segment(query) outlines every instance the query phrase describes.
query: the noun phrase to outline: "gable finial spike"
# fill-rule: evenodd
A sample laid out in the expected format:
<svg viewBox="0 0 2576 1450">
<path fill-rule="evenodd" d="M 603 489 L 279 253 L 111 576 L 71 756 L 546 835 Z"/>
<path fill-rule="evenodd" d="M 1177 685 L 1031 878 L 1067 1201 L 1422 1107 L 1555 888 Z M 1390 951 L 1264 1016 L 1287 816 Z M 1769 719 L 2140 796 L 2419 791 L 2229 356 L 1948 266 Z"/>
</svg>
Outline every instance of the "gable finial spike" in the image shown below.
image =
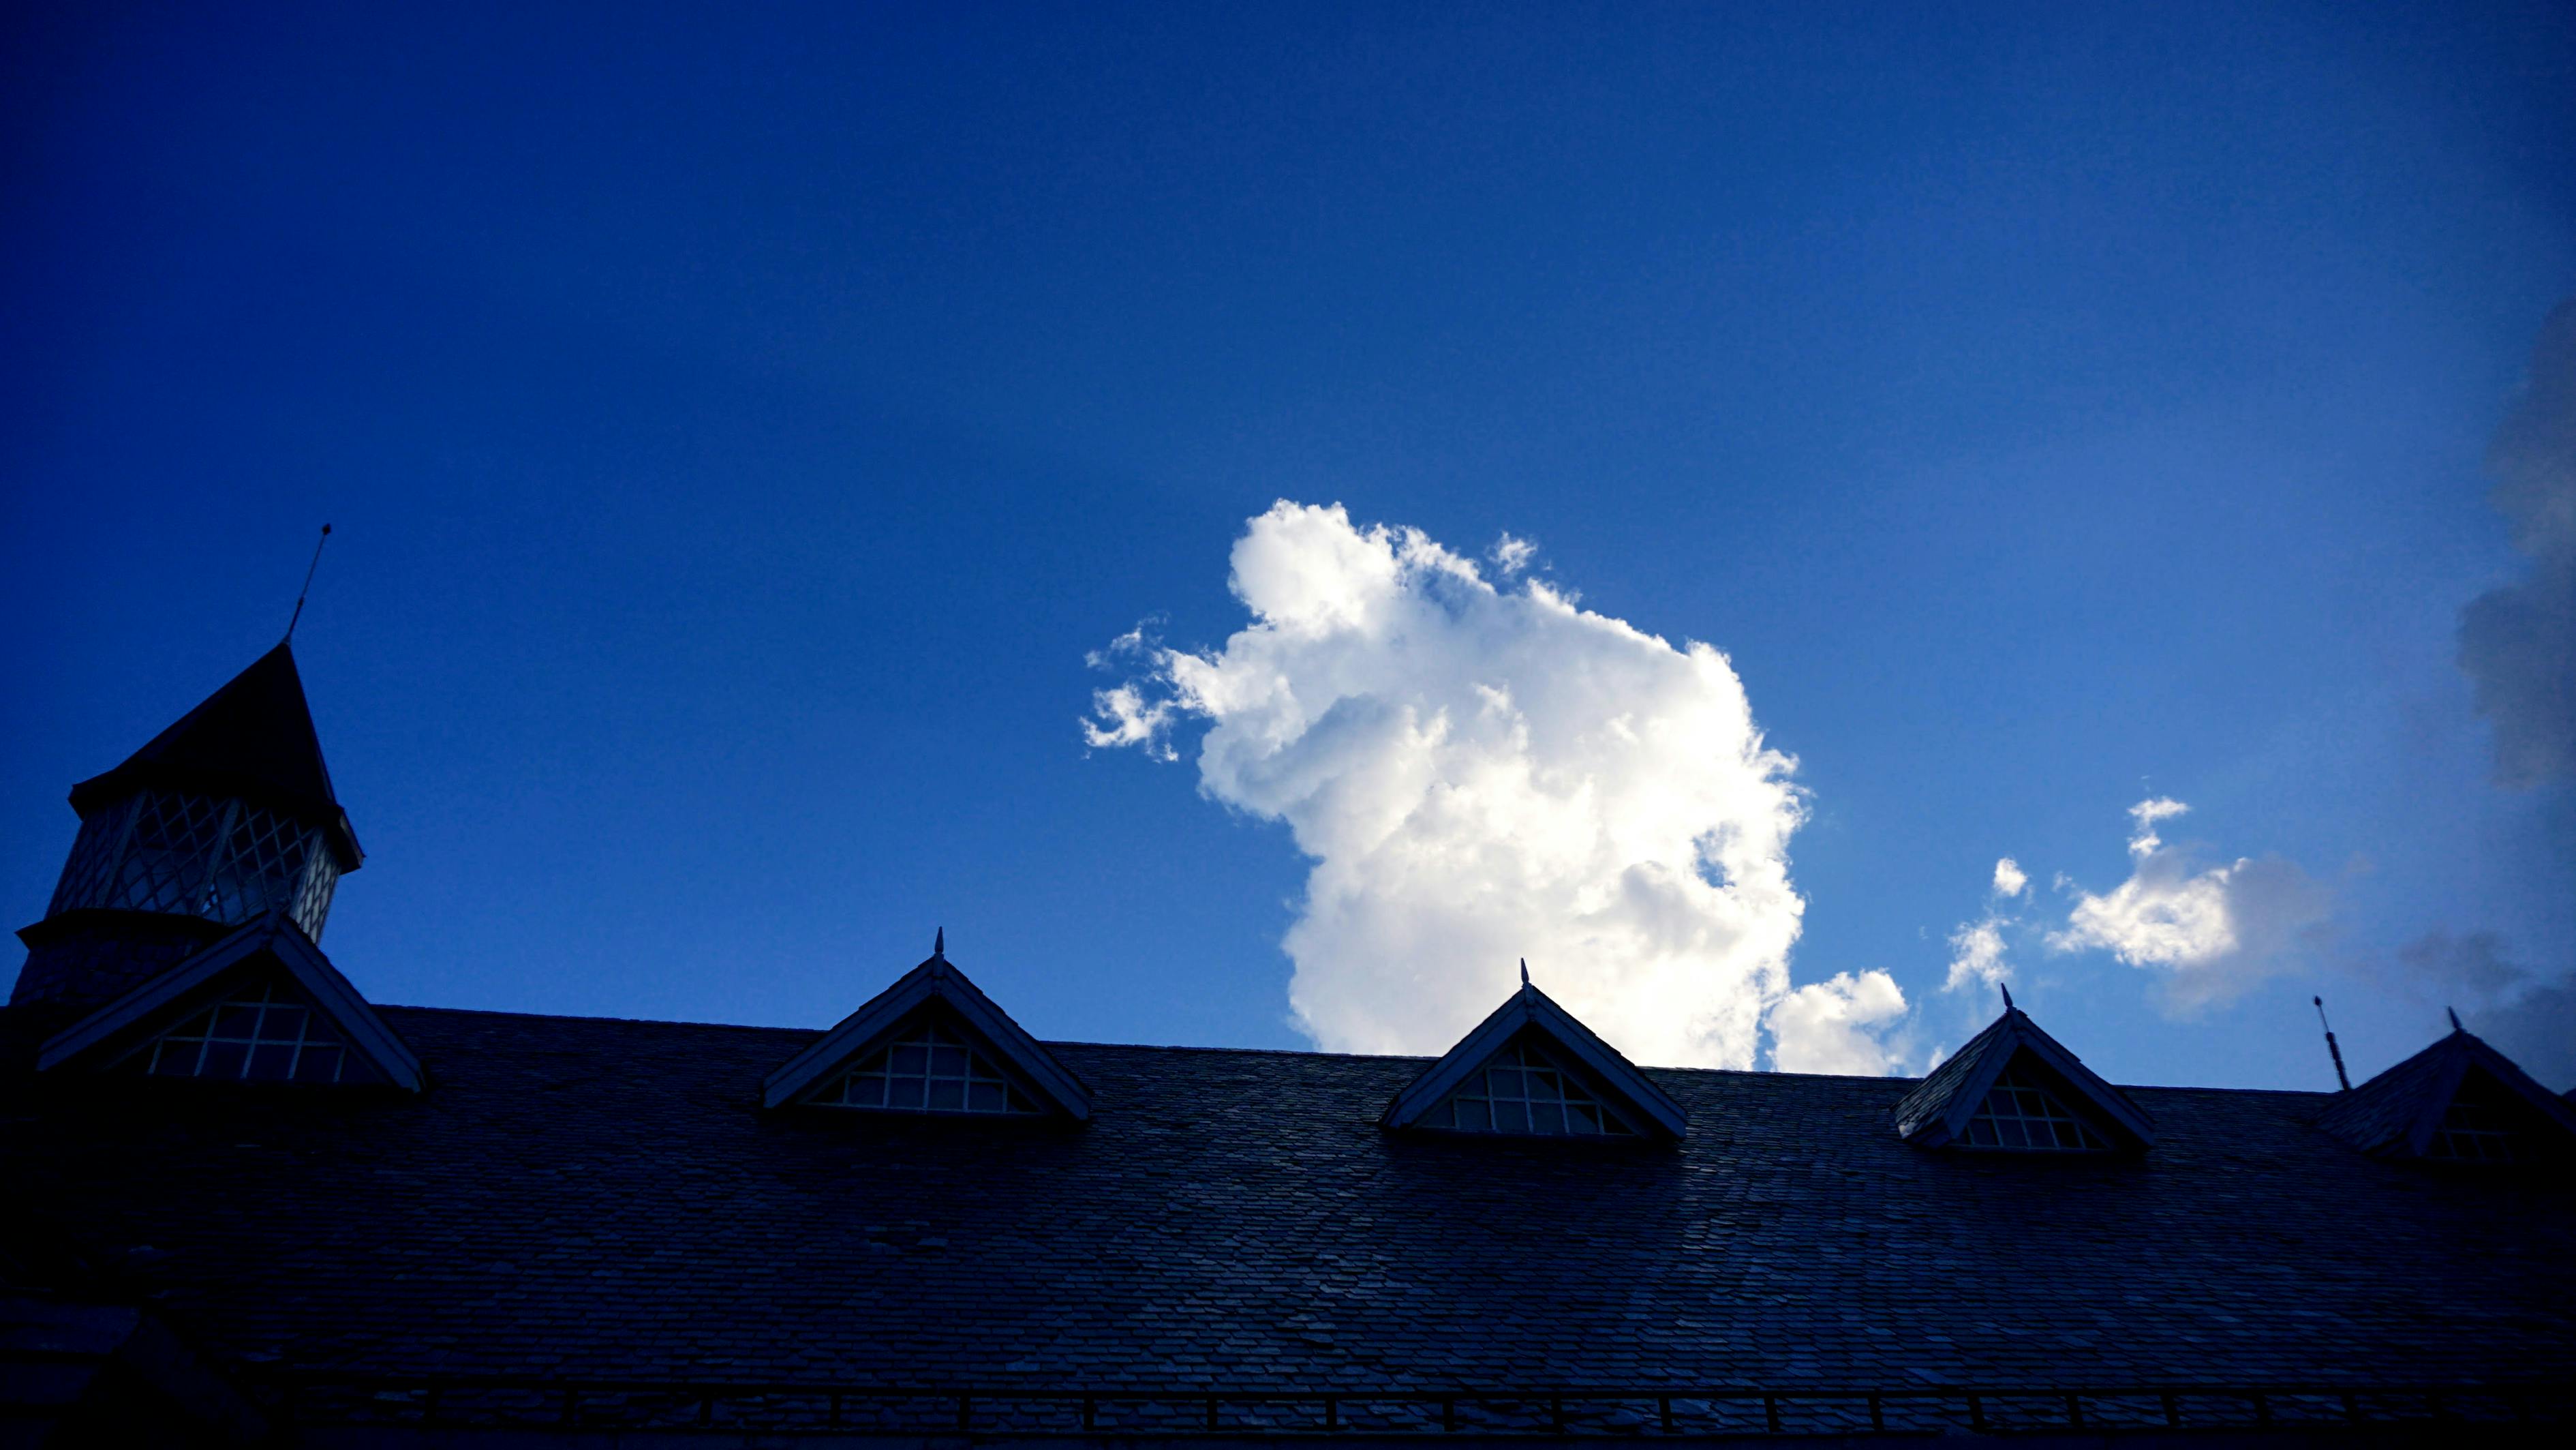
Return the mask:
<svg viewBox="0 0 2576 1450">
<path fill-rule="evenodd" d="M 944 924 L 935 930 L 933 960 L 944 960 Z"/>
<path fill-rule="evenodd" d="M 332 531 L 331 526 L 326 522 L 321 527 L 315 550 L 308 565 L 308 571 L 302 584 L 290 618 L 290 622 L 280 644 L 290 643 L 302 610 L 324 546 Z"/>
<path fill-rule="evenodd" d="M 1520 972 L 1521 982 L 1524 987 L 1528 987 L 1530 983 L 1529 971 L 1525 957 L 1520 959 Z"/>
<path fill-rule="evenodd" d="M 2351 1086 L 2335 1035 L 2332 1031 L 2322 1007 L 2322 996 L 2313 996 L 2312 1000 L 2318 1013 L 2339 1085 L 2339 1091 L 2351 1091 Z"/>
<path fill-rule="evenodd" d="M 2001 993 L 2004 1007 L 2008 1014 L 2016 1009 L 2007 984 L 1998 981 L 1997 985 Z"/>
<path fill-rule="evenodd" d="M 2464 1031 L 2455 1009 L 2446 1006 L 2446 1014 L 2449 1019 L 2452 1029 L 2456 1033 Z"/>
</svg>

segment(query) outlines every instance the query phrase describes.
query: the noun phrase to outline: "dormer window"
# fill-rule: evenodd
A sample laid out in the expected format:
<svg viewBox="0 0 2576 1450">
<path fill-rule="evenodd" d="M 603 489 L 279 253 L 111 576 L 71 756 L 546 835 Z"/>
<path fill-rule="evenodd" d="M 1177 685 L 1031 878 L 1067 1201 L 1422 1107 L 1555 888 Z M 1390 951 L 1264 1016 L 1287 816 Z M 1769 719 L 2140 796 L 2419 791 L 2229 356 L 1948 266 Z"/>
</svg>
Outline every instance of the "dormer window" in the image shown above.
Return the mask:
<svg viewBox="0 0 2576 1450">
<path fill-rule="evenodd" d="M 983 1056 L 956 1034 L 934 1023 L 920 1023 L 893 1042 L 863 1058 L 835 1084 L 807 1100 L 823 1105 L 944 1113 L 1035 1114 L 1040 1109 Z"/>
<path fill-rule="evenodd" d="M 1520 989 L 1395 1097 L 1380 1120 L 1387 1128 L 1448 1130 L 1466 1133 L 1669 1143 L 1683 1136 L 1688 1122 L 1681 1107 L 1621 1055 L 1529 982 L 1524 964 Z"/>
<path fill-rule="evenodd" d="M 1961 1146 L 2011 1151 L 2062 1152 L 2110 1152 L 2110 1146 L 2100 1133 L 2072 1112 L 2049 1091 L 2022 1073 L 2017 1063 L 1998 1076 L 1975 1115 L 1970 1120 Z"/>
<path fill-rule="evenodd" d="M 1425 1121 L 1425 1125 L 1466 1131 L 1516 1134 L 1633 1136 L 1633 1130 L 1578 1082 L 1569 1072 L 1526 1041 L 1509 1046 Z"/>
<path fill-rule="evenodd" d="M 944 931 L 935 936 L 933 955 L 770 1074 L 763 1085 L 763 1103 L 769 1109 L 800 1105 L 925 1114 L 1087 1121 L 1091 1110 L 1089 1090 L 944 957 Z"/>
<path fill-rule="evenodd" d="M 2484 1073 L 2473 1070 L 2465 1074 L 2431 1138 L 2426 1157 L 2451 1162 L 2479 1164 L 2528 1164 L 2540 1157 L 2542 1142 L 2531 1130 L 2540 1126 L 2524 1103 Z"/>
<path fill-rule="evenodd" d="M 37 1055 L 39 1071 L 87 1070 L 160 1078 L 269 1083 L 371 1085 L 418 1092 L 425 1084 L 418 1059 L 284 913 L 273 913 L 218 939 L 159 976 L 48 1040 Z"/>
<path fill-rule="evenodd" d="M 2153 1120 L 2127 1094 L 2101 1078 L 2015 1006 L 2006 993 L 2003 1014 L 1932 1071 L 1896 1104 L 1891 1114 L 1902 1139 L 1922 1149 L 2045 1154 L 2133 1154 L 2149 1150 L 2156 1136 Z"/>
<path fill-rule="evenodd" d="M 129 1060 L 143 1075 L 260 1082 L 337 1083 L 351 1070 L 346 1047 L 318 1018 L 317 1012 L 271 983 L 233 994 L 152 1040 Z"/>
<path fill-rule="evenodd" d="M 2363 1151 L 2379 1157 L 2473 1168 L 2549 1165 L 2576 1159 L 2576 1108 L 2549 1092 L 2487 1043 L 2455 1026 L 2451 1034 L 2357 1087 L 2331 1096 L 2316 1118 L 2317 1126 Z"/>
</svg>

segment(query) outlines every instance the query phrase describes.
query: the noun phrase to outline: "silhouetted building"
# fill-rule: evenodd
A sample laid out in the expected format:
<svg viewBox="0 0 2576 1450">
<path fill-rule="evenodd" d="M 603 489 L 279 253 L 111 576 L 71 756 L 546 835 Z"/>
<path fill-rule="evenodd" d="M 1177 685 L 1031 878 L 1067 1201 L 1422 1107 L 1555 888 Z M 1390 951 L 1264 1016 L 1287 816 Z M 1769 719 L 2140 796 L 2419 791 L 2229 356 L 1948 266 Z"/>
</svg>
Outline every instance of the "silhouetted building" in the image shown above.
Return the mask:
<svg viewBox="0 0 2576 1450">
<path fill-rule="evenodd" d="M 1527 983 L 1443 1058 L 1039 1043 L 935 951 L 829 1032 L 375 1006 L 318 947 L 337 877 L 360 864 L 283 645 L 115 769 L 73 790 L 82 825 L 0 1027 L 7 1216 L 0 1223 L 0 1442 L 312 1444 L 984 1443 L 1036 1438 L 1453 1440 L 2047 1432 L 2192 1442 L 2457 1437 L 2559 1443 L 2576 1379 L 2576 1110 L 2461 1031 L 2347 1094 L 2114 1087 L 2014 1008 L 1921 1081 L 1637 1068 Z"/>
</svg>

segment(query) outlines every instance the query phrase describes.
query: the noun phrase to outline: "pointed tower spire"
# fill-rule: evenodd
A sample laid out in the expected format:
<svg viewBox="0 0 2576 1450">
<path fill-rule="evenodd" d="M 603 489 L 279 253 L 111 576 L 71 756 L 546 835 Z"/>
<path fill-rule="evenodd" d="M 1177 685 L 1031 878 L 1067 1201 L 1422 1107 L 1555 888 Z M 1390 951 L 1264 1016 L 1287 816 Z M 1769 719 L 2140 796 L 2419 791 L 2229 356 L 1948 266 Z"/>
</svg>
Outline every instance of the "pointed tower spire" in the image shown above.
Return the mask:
<svg viewBox="0 0 2576 1450">
<path fill-rule="evenodd" d="M 2008 1014 L 2016 1009 L 2010 994 L 2008 985 L 1998 980 L 1997 984 L 2002 996 L 2003 1005 Z"/>
<path fill-rule="evenodd" d="M 2453 1031 L 2458 1032 L 2464 1031 L 2455 1009 L 2446 1006 L 2446 1013 Z"/>
<path fill-rule="evenodd" d="M 1525 988 L 1530 985 L 1530 976 L 1525 957 L 1520 959 L 1520 975 L 1521 983 Z"/>
<path fill-rule="evenodd" d="M 944 960 L 944 925 L 935 929 L 933 960 Z"/>
</svg>

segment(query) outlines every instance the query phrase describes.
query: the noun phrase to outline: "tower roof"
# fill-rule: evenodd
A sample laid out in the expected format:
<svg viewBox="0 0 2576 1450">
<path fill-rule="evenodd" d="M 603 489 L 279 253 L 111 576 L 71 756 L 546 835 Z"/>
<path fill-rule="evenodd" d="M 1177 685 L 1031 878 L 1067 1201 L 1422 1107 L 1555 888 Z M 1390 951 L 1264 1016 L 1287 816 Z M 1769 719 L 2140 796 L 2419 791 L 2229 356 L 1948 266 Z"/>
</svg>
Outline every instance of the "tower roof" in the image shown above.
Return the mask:
<svg viewBox="0 0 2576 1450">
<path fill-rule="evenodd" d="M 355 869 L 361 859 L 357 841 L 334 792 L 290 646 L 282 641 L 113 769 L 74 785 L 69 801 L 83 815 L 138 788 L 155 785 L 255 798 L 329 831 L 344 870 Z"/>
</svg>

